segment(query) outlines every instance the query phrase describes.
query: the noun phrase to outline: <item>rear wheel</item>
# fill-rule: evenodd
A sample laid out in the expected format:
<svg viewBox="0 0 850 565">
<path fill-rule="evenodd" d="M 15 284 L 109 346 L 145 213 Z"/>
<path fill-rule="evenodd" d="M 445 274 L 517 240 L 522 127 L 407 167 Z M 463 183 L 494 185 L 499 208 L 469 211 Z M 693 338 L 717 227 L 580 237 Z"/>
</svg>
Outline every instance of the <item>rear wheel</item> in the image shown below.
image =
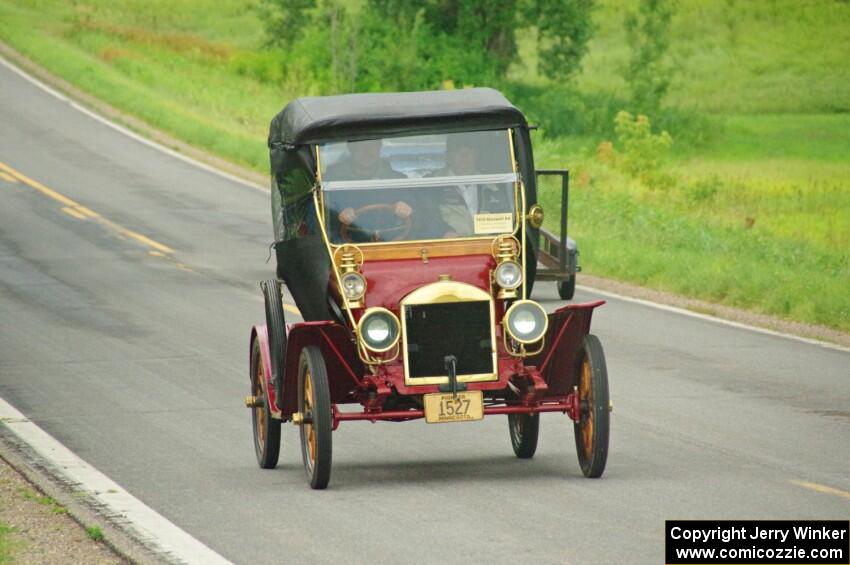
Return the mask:
<svg viewBox="0 0 850 565">
<path fill-rule="evenodd" d="M 251 394 L 256 400 L 255 405 L 251 410 L 255 452 L 259 466 L 264 469 L 273 469 L 277 464 L 279 456 L 281 431 L 281 422 L 272 418 L 268 402 L 268 397 L 265 391 L 266 377 L 260 349 L 260 339 L 255 339 L 252 348 L 250 368 L 251 382 Z"/>
<path fill-rule="evenodd" d="M 578 368 L 578 390 L 581 416 L 579 422 L 574 423 L 575 439 L 579 462 L 584 475 L 589 478 L 598 478 L 603 474 L 607 461 L 610 425 L 609 396 L 607 369 L 601 343 L 597 337 L 589 334 L 583 340 L 581 362 Z"/>
<path fill-rule="evenodd" d="M 566 279 L 562 281 L 557 281 L 557 287 L 558 293 L 561 299 L 568 300 L 573 299 L 575 292 L 576 279 L 576 275 L 572 274 Z"/>
<path fill-rule="evenodd" d="M 540 416 L 538 412 L 534 414 L 508 414 L 508 419 L 511 442 L 515 455 L 519 458 L 528 459 L 533 457 L 536 451 L 539 433 L 539 422 Z"/>
<path fill-rule="evenodd" d="M 332 458 L 332 419 L 327 371 L 320 349 L 314 346 L 307 346 L 302 351 L 299 364 L 298 383 L 298 407 L 303 419 L 300 429 L 302 458 L 311 488 L 316 489 L 325 489 L 330 477 Z"/>
</svg>

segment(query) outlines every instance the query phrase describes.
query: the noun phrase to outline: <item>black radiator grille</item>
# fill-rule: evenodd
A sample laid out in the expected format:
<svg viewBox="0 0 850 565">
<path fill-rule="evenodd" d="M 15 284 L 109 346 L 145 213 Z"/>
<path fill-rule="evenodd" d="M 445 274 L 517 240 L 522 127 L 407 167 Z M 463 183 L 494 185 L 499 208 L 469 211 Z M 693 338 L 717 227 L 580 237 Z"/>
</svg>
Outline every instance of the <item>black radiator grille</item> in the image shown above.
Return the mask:
<svg viewBox="0 0 850 565">
<path fill-rule="evenodd" d="M 457 375 L 484 374 L 493 373 L 490 308 L 489 300 L 404 306 L 406 332 L 405 345 L 407 351 L 408 373 L 411 378 L 447 375 L 443 359 L 448 355 L 454 355 L 458 358 Z"/>
</svg>

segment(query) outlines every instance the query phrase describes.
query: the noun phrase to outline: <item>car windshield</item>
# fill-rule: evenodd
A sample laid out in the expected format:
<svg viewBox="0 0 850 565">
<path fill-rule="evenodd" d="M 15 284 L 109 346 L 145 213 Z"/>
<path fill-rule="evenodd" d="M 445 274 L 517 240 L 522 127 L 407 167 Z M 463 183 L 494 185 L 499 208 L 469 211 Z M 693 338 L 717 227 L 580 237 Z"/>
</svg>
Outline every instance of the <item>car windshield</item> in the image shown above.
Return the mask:
<svg viewBox="0 0 850 565">
<path fill-rule="evenodd" d="M 426 135 L 323 144 L 319 148 L 325 220 L 331 242 L 336 244 L 420 240 L 463 237 L 481 237 L 514 232 L 516 218 L 516 191 L 517 177 L 514 171 L 508 130 Z"/>
</svg>

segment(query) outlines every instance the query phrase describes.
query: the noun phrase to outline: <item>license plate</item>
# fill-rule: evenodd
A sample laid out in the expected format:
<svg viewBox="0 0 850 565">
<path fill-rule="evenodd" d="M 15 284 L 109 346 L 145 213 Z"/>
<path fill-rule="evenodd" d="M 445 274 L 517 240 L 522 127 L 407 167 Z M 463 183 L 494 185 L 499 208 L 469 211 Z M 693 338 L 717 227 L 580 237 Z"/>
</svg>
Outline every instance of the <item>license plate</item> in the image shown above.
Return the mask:
<svg viewBox="0 0 850 565">
<path fill-rule="evenodd" d="M 450 393 L 436 393 L 424 395 L 425 418 L 427 423 L 442 423 L 479 420 L 483 419 L 483 396 L 482 391 L 463 391 L 454 395 Z"/>
</svg>

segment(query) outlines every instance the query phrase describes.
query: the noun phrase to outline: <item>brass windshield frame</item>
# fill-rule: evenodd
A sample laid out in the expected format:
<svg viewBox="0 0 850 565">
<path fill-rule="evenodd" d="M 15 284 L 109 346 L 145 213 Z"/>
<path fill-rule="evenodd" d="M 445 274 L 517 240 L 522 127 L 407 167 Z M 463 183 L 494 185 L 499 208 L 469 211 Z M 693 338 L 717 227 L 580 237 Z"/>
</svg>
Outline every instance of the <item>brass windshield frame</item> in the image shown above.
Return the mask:
<svg viewBox="0 0 850 565">
<path fill-rule="evenodd" d="M 515 219 L 513 229 L 510 233 L 487 234 L 480 236 L 469 236 L 452 238 L 424 239 L 413 239 L 397 241 L 375 242 L 358 242 L 358 247 L 366 248 L 404 244 L 420 244 L 446 242 L 484 240 L 491 240 L 504 235 L 510 235 L 517 236 L 517 232 L 522 229 L 524 233 L 525 213 L 525 186 L 519 173 L 515 153 L 514 135 L 512 129 L 507 129 L 511 167 L 511 172 L 517 175 L 517 180 L 514 184 L 514 209 Z M 323 193 L 319 188 L 316 192 L 320 195 L 318 201 L 321 207 L 317 209 L 317 213 L 322 219 L 320 223 L 325 232 L 325 211 Z M 316 174 L 318 182 L 320 188 L 322 181 L 321 173 L 322 169 L 319 146 L 315 145 L 316 161 Z M 347 244 L 343 243 L 336 244 L 330 241 L 329 237 L 326 232 L 324 236 L 331 248 L 332 252 L 337 248 Z M 524 245 L 525 236 L 523 232 L 522 241 Z"/>
</svg>

